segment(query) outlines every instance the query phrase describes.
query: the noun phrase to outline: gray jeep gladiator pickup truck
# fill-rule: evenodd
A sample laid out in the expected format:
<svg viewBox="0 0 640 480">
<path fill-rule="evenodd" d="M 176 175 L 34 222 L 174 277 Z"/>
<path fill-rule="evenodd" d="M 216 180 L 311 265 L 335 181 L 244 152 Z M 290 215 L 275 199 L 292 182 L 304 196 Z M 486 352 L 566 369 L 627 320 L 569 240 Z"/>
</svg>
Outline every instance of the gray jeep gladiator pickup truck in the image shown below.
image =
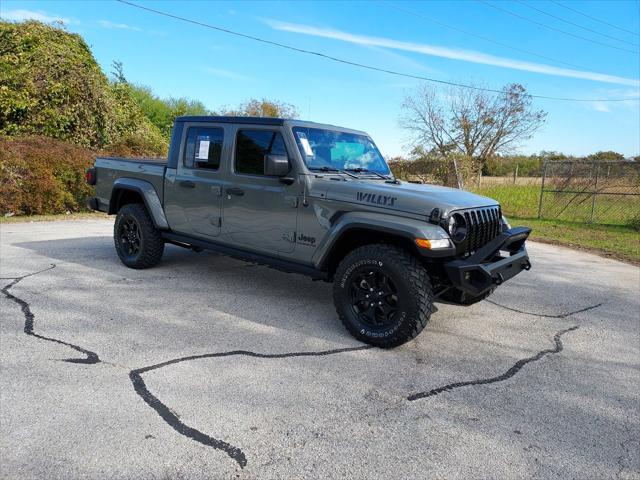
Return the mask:
<svg viewBox="0 0 640 480">
<path fill-rule="evenodd" d="M 166 242 L 197 251 L 208 249 L 245 260 L 333 282 L 333 296 L 338 315 L 349 332 L 361 341 L 380 347 L 395 347 L 417 336 L 426 325 L 437 297 L 466 306 L 486 298 L 498 285 L 531 266 L 524 244 L 531 230 L 524 227 L 510 228 L 496 201 L 461 190 L 397 181 L 371 138 L 365 132 L 304 121 L 269 118 L 188 116 L 176 118 L 167 160 L 99 158 L 87 173 L 87 181 L 95 187 L 95 197 L 89 199 L 90 208 L 117 215 L 114 226 L 115 251 L 126 266 L 139 269 L 151 267 L 160 262 Z"/>
</svg>

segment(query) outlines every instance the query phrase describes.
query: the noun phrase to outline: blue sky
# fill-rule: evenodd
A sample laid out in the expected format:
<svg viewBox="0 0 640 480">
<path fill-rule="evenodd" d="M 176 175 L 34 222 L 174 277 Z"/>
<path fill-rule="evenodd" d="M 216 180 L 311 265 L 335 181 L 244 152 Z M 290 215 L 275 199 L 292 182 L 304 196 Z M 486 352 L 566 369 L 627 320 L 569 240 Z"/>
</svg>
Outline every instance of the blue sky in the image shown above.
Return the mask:
<svg viewBox="0 0 640 480">
<path fill-rule="evenodd" d="M 615 1 L 543 0 L 532 2 L 489 0 L 411 2 L 394 0 L 363 2 L 279 2 L 131 1 L 187 18 L 352 61 L 409 74 L 462 83 L 472 83 L 498 89 L 509 82 L 523 83 L 530 94 L 591 99 L 636 98 L 625 102 L 564 102 L 536 99 L 534 105 L 549 112 L 546 127 L 518 148 L 523 154 L 555 149 L 575 156 L 610 149 L 629 155 L 640 154 L 640 72 L 639 35 L 631 33 L 640 31 L 640 1 Z M 150 86 L 159 96 L 183 96 L 200 100 L 211 109 L 239 103 L 251 97 L 277 99 L 296 105 L 304 119 L 347 126 L 368 131 L 386 156 L 406 153 L 407 135 L 398 125 L 401 102 L 421 81 L 362 69 L 248 40 L 144 11 L 113 1 L 1 1 L 0 14 L 5 19 L 64 20 L 68 30 L 82 35 L 107 73 L 113 60 L 122 60 L 128 80 Z"/>
</svg>

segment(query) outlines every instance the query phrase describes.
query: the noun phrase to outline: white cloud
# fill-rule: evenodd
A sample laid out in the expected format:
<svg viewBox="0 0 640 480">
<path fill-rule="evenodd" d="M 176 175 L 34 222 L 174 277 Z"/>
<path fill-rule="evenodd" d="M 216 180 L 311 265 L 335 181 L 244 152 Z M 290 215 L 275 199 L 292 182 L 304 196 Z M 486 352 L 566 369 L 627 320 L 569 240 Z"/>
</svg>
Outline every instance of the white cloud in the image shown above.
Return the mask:
<svg viewBox="0 0 640 480">
<path fill-rule="evenodd" d="M 599 101 L 595 101 L 591 103 L 591 107 L 595 110 L 599 112 L 610 112 L 611 110 L 610 105 L 607 103 Z"/>
<path fill-rule="evenodd" d="M 325 38 L 335 39 L 363 46 L 373 47 L 381 47 L 468 62 L 496 66 L 511 69 L 538 73 L 548 75 L 583 79 L 600 82 L 632 86 L 640 86 L 640 81 L 636 79 L 588 71 L 570 69 L 496 56 L 477 51 L 461 49 L 418 43 L 401 41 L 379 37 L 359 35 L 328 28 L 320 28 L 308 25 L 288 23 L 275 20 L 264 20 L 272 29 Z"/>
<path fill-rule="evenodd" d="M 397 64 L 403 65 L 407 68 L 409 68 L 427 73 L 434 74 L 441 73 L 435 69 L 430 68 L 406 56 L 384 48 L 373 46 L 364 46 L 367 48 Z"/>
<path fill-rule="evenodd" d="M 218 69 L 210 67 L 205 67 L 207 68 L 202 69 L 207 73 L 214 76 L 236 80 L 254 80 L 252 77 L 246 76 L 242 74 L 227 70 L 222 69 Z"/>
<path fill-rule="evenodd" d="M 142 31 L 142 29 L 138 27 L 129 25 L 124 23 L 116 23 L 106 20 L 98 20 L 98 24 L 104 28 L 113 29 L 118 29 L 134 31 Z"/>
<path fill-rule="evenodd" d="M 615 89 L 599 89 L 590 95 L 597 98 L 606 99 L 627 98 L 630 100 L 612 102 L 596 101 L 585 103 L 585 107 L 588 109 L 600 112 L 607 113 L 618 111 L 621 109 L 626 110 L 638 111 L 640 104 L 640 90 L 617 88 Z"/>
<path fill-rule="evenodd" d="M 36 20 L 44 23 L 61 22 L 67 24 L 77 24 L 81 23 L 77 20 L 66 17 L 62 17 L 55 14 L 50 14 L 44 11 L 40 10 L 15 9 L 2 12 L 0 12 L 0 17 L 6 20 L 15 21 Z"/>
</svg>

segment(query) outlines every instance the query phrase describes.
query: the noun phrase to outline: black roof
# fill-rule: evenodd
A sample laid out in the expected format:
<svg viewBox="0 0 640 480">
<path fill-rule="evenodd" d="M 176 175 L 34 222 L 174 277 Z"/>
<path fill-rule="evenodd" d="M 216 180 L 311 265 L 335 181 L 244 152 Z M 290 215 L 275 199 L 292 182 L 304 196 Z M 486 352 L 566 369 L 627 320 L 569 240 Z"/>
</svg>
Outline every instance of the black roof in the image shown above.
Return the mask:
<svg viewBox="0 0 640 480">
<path fill-rule="evenodd" d="M 187 122 L 206 122 L 251 124 L 272 125 L 282 126 L 286 119 L 265 117 L 250 117 L 228 116 L 181 116 L 176 118 L 176 121 Z"/>
<path fill-rule="evenodd" d="M 331 129 L 358 134 L 367 135 L 366 132 L 332 125 L 293 119 L 262 117 L 219 116 L 181 116 L 176 118 L 176 122 L 199 122 L 226 123 L 260 125 L 282 126 L 286 123 L 296 126 L 311 128 L 322 128 Z"/>
</svg>

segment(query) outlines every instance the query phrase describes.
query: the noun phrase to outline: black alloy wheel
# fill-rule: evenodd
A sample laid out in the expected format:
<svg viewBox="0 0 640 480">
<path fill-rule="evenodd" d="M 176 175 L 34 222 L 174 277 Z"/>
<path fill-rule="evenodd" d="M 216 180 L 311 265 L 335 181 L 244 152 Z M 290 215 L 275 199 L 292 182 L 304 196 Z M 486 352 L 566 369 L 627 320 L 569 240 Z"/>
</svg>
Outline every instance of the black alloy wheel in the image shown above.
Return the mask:
<svg viewBox="0 0 640 480">
<path fill-rule="evenodd" d="M 351 304 L 355 314 L 359 317 L 362 322 L 374 328 L 383 327 L 393 324 L 398 310 L 398 296 L 396 287 L 393 282 L 383 271 L 376 267 L 369 267 L 360 272 L 352 277 L 350 288 Z"/>
<path fill-rule="evenodd" d="M 119 239 L 121 243 L 123 251 L 129 256 L 136 257 L 140 251 L 141 245 L 140 227 L 133 217 L 128 217 L 125 221 L 120 224 L 119 232 Z"/>
</svg>

